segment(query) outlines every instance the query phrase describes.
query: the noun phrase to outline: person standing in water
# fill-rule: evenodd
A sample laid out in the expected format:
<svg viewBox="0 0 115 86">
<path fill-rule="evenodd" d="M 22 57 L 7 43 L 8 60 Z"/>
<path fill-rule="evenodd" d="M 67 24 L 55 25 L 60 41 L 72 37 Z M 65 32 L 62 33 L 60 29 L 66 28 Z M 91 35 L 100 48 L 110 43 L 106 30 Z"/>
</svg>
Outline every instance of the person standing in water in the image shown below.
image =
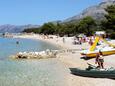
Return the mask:
<svg viewBox="0 0 115 86">
<path fill-rule="evenodd" d="M 100 50 L 96 57 L 96 62 L 94 63 L 98 64 L 98 67 L 103 69 L 104 67 L 104 60 L 103 55 L 101 51 Z"/>
<path fill-rule="evenodd" d="M 19 41 L 16 41 L 16 44 L 19 44 Z"/>
</svg>

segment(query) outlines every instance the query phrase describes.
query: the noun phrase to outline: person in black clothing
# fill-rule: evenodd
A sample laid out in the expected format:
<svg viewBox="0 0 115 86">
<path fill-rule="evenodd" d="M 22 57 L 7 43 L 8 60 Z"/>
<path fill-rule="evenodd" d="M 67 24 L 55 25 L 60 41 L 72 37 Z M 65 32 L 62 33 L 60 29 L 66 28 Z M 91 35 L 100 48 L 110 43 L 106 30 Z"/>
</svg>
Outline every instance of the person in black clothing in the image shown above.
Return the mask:
<svg viewBox="0 0 115 86">
<path fill-rule="evenodd" d="M 19 44 L 19 41 L 16 41 L 16 44 Z"/>
</svg>

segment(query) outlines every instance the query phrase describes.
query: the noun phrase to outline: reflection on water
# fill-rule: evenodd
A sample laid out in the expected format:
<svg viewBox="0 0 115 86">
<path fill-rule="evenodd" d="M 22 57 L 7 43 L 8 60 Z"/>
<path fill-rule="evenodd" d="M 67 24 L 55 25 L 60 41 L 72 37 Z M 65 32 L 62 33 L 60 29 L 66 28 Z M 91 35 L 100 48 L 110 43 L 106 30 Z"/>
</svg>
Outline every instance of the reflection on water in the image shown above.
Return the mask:
<svg viewBox="0 0 115 86">
<path fill-rule="evenodd" d="M 0 86 L 65 86 L 65 74 L 67 69 L 65 69 L 65 67 L 61 65 L 61 63 L 55 59 L 36 60 L 13 60 L 7 59 L 9 55 L 15 54 L 16 53 L 20 51 L 39 51 L 44 50 L 48 48 L 53 49 L 59 49 L 49 44 L 44 43 L 44 42 L 32 40 L 27 39 L 6 39 L 0 38 L 0 71 Z M 17 46 L 16 41 L 18 40 L 19 42 L 19 44 Z"/>
</svg>

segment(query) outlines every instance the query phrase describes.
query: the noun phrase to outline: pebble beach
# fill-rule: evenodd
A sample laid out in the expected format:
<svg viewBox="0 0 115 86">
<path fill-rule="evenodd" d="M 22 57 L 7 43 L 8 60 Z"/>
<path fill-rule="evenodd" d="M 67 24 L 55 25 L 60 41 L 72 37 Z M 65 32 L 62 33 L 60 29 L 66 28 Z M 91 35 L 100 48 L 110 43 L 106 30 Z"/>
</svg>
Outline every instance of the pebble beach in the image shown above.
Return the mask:
<svg viewBox="0 0 115 86">
<path fill-rule="evenodd" d="M 86 64 L 89 63 L 95 65 L 97 64 L 95 64 L 95 60 L 94 58 L 89 60 L 85 60 L 81 58 L 82 56 L 80 55 L 80 51 L 83 49 L 87 49 L 91 46 L 87 43 L 84 43 L 80 45 L 75 45 L 71 42 L 73 42 L 73 37 L 64 37 L 64 43 L 63 41 L 63 37 L 58 37 L 51 35 L 50 38 L 44 38 L 43 36 L 35 34 L 31 35 L 25 35 L 13 36 L 16 38 L 23 38 L 32 39 L 39 40 L 50 43 L 53 45 L 60 47 L 62 49 L 75 49 L 79 51 L 71 52 L 67 52 L 58 54 L 56 58 L 55 59 L 60 61 L 63 65 L 68 71 L 66 73 L 66 77 L 67 85 L 70 86 L 115 86 L 115 81 L 114 79 L 102 78 L 92 78 L 84 77 L 73 75 L 71 73 L 69 69 L 70 68 L 78 68 L 83 69 L 87 68 L 88 65 Z M 104 61 L 104 66 L 107 68 L 111 67 L 115 67 L 115 55 L 108 55 L 110 56 L 105 56 L 104 59 L 105 63 Z M 111 40 L 113 41 L 111 42 L 115 44 L 115 40 Z"/>
</svg>

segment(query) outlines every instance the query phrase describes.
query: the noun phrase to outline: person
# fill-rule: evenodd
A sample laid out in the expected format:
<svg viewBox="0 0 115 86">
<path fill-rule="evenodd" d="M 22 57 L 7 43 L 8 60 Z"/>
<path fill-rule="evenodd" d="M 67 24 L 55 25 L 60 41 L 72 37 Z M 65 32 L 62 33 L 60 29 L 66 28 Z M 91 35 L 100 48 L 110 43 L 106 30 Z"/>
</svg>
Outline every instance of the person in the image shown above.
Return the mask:
<svg viewBox="0 0 115 86">
<path fill-rule="evenodd" d="M 65 43 L 65 38 L 63 36 L 63 43 Z"/>
<path fill-rule="evenodd" d="M 16 41 L 16 44 L 19 44 L 19 41 Z"/>
<path fill-rule="evenodd" d="M 98 67 L 104 69 L 104 60 L 103 55 L 101 51 L 100 50 L 96 57 L 96 62 L 94 63 L 98 64 Z"/>
<path fill-rule="evenodd" d="M 93 45 L 93 42 L 91 38 L 89 40 L 89 44 L 92 45 Z"/>
</svg>

